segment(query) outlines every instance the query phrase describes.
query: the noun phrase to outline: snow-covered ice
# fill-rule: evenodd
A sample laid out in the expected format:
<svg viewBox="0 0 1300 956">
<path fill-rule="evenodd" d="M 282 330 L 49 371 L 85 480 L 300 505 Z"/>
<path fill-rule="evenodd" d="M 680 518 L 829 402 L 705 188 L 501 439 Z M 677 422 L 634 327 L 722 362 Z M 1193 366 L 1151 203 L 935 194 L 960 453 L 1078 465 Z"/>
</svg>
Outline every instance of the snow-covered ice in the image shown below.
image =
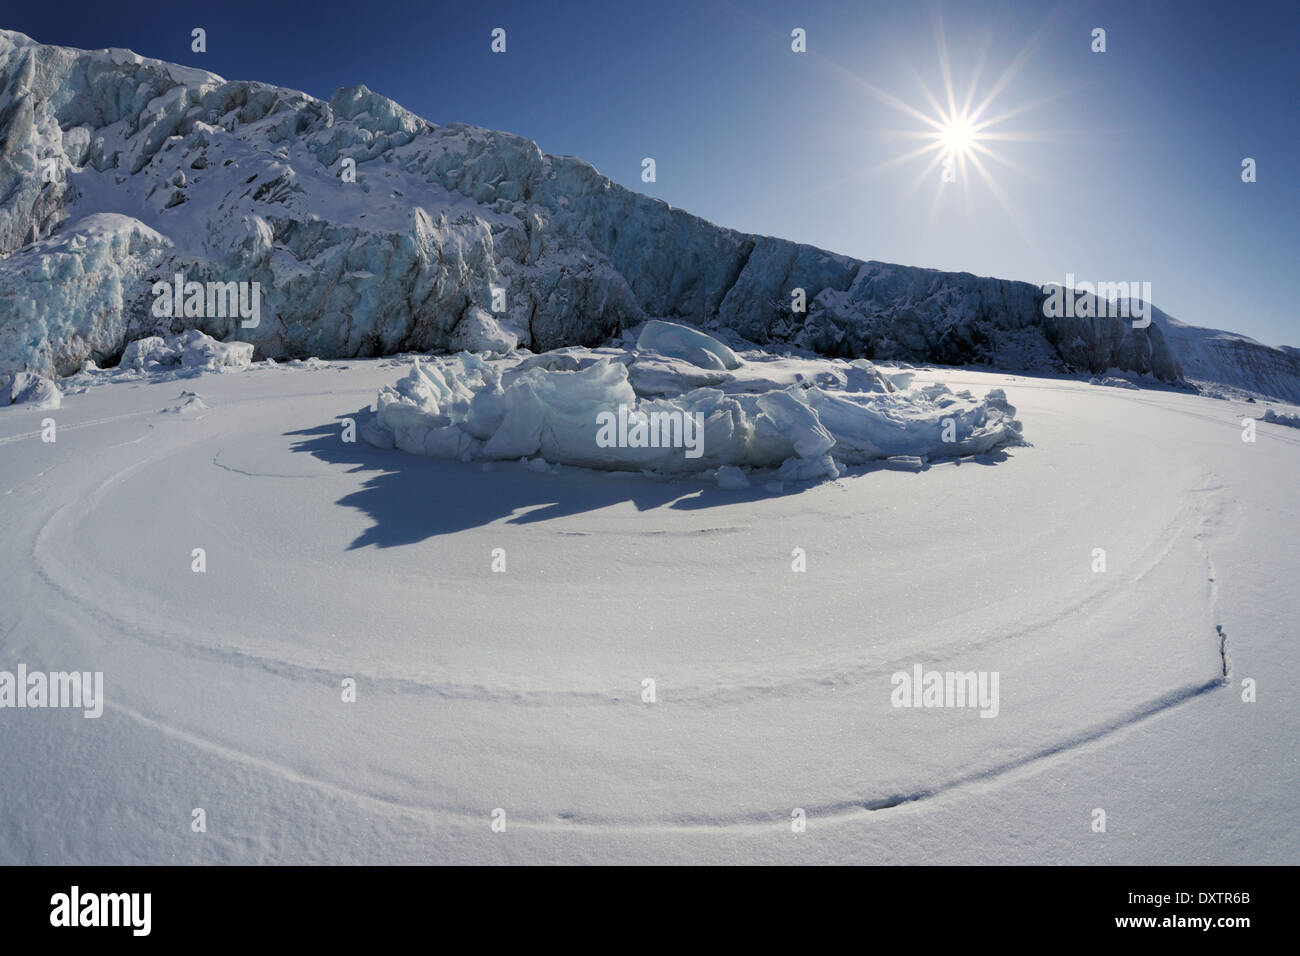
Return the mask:
<svg viewBox="0 0 1300 956">
<path fill-rule="evenodd" d="M 104 671 L 104 716 L 45 710 L 0 711 L 0 777 L 5 783 L 0 860 L 17 863 L 296 862 L 1296 863 L 1299 769 L 1291 754 L 1300 729 L 1300 662 L 1291 630 L 1297 598 L 1293 495 L 1300 443 L 1291 429 L 1261 425 L 1256 443 L 1241 441 L 1241 422 L 1256 406 L 1167 390 L 1091 388 L 1085 382 L 953 369 L 916 369 L 911 391 L 1003 392 L 1033 445 L 1009 446 L 1002 457 L 936 459 L 923 471 L 862 468 L 834 482 L 724 489 L 710 472 L 669 477 L 494 461 L 491 469 L 343 440 L 346 426 L 412 365 L 407 359 L 253 365 L 233 370 L 92 371 L 68 380 L 55 443 L 41 441 L 43 412 L 22 404 L 0 409 L 1 628 L 6 665 Z M 892 707 L 891 674 L 932 670 L 999 673 L 999 712 Z M 855 375 L 850 367 L 742 359 L 743 374 L 770 380 Z M 203 396 L 200 415 L 172 414 L 184 390 Z M 209 831 L 198 839 L 188 826 L 193 807 L 207 808 Z M 1090 832 L 1093 808 L 1107 809 L 1109 833 Z M 569 364 L 555 355 L 523 358 L 536 369 Z M 508 833 L 491 832 L 493 809 L 506 810 Z M 791 833 L 793 809 L 807 811 L 807 832 Z M 461 374 L 460 358 L 420 360 Z M 356 704 L 341 701 L 343 680 L 356 680 Z M 600 358 L 574 351 L 571 364 L 594 368 Z M 1242 701 L 1244 680 L 1258 681 L 1257 702 Z M 206 551 L 205 573 L 192 571 L 196 547 Z"/>
<path fill-rule="evenodd" d="M 637 349 L 656 351 L 668 356 L 685 360 L 702 368 L 725 369 L 737 369 L 741 361 L 728 346 L 708 334 L 681 324 L 654 319 L 645 323 L 637 341 Z"/>
<path fill-rule="evenodd" d="M 1022 442 L 1021 425 L 999 388 L 980 401 L 968 391 L 954 393 L 941 382 L 902 390 L 866 360 L 786 360 L 754 353 L 754 361 L 743 363 L 729 348 L 704 333 L 671 323 L 650 324 L 638 339 L 638 350 L 580 349 L 490 361 L 468 352 L 445 358 L 413 359 L 408 375 L 378 392 L 375 416 L 365 421 L 361 434 L 376 446 L 448 459 L 515 459 L 537 455 L 548 462 L 602 469 L 648 471 L 669 474 L 721 468 L 778 469 L 785 482 L 837 478 L 846 466 L 903 456 L 916 460 L 984 454 Z M 700 367 L 711 372 L 702 385 Z"/>
<path fill-rule="evenodd" d="M 197 330 L 189 330 L 183 333 L 170 337 L 148 336 L 134 341 L 127 345 L 119 364 L 119 368 L 154 371 L 163 368 L 176 367 L 188 369 L 242 368 L 252 363 L 253 347 L 250 343 L 219 341 Z"/>
<path fill-rule="evenodd" d="M 1294 428 L 1300 428 L 1300 415 L 1295 414 L 1281 413 L 1270 408 L 1258 419 L 1261 421 L 1282 425 Z"/>
<path fill-rule="evenodd" d="M 0 401 L 0 405 L 25 404 L 37 409 L 58 409 L 62 404 L 62 391 L 56 383 L 44 377 L 27 372 L 18 372 L 9 377 L 9 381 L 0 381 Z"/>
</svg>

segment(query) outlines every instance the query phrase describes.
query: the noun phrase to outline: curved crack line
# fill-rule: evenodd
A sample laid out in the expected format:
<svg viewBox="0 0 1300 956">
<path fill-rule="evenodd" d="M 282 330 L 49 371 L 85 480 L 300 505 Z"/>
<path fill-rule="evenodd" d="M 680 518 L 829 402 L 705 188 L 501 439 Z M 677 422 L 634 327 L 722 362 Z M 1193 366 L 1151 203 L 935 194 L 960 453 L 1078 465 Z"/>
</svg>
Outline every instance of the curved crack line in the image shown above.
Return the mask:
<svg viewBox="0 0 1300 956">
<path fill-rule="evenodd" d="M 322 475 L 298 474 L 286 474 L 251 472 L 228 465 L 218 460 L 223 450 L 218 450 L 211 460 L 213 465 L 226 471 L 248 477 L 280 478 L 285 479 L 312 479 L 328 476 Z"/>
<path fill-rule="evenodd" d="M 332 682 L 349 669 L 333 662 L 305 664 L 263 653 L 255 649 L 195 642 L 190 634 L 151 617 L 135 619 L 125 618 L 70 588 L 43 555 L 47 538 L 70 507 L 89 508 L 111 488 L 139 467 L 156 465 L 186 449 L 188 445 L 160 456 L 139 460 L 110 475 L 81 502 L 69 502 L 47 518 L 36 536 L 31 552 L 38 574 L 46 584 L 102 622 L 109 623 L 122 639 L 163 648 L 196 659 L 259 669 L 275 677 L 307 681 Z M 625 688 L 591 688 L 539 691 L 474 683 L 422 680 L 380 673 L 363 675 L 387 692 L 428 696 L 435 699 L 501 702 L 530 707 L 636 705 L 638 694 Z M 756 696 L 779 698 L 855 684 L 871 677 L 883 675 L 915 657 L 885 661 L 855 661 L 821 672 L 796 674 L 774 683 L 749 681 L 726 687 L 693 686 L 680 688 L 673 698 L 679 705 L 708 707 L 744 703 Z M 1202 505 L 1194 504 L 1181 510 L 1174 518 L 1175 533 L 1137 577 L 1139 581 L 1168 554 L 1196 519 L 1186 515 L 1187 510 L 1201 517 L 1191 537 L 1208 565 L 1211 613 L 1217 615 L 1218 576 L 1206 542 L 1211 517 Z M 985 647 L 1044 629 L 1060 618 L 1060 614 L 978 642 Z M 314 478 L 325 476 L 253 474 L 218 461 L 224 449 L 218 449 L 211 464 L 231 472 L 255 477 Z M 1222 677 L 1226 678 L 1229 664 L 1225 635 L 1219 626 Z M 1220 484 L 1191 489 L 1193 495 L 1214 495 L 1223 489 Z M 921 659 L 930 662 L 945 659 L 950 648 Z"/>
<path fill-rule="evenodd" d="M 1226 679 L 1218 678 L 1170 693 L 1120 718 L 1108 722 L 1081 737 L 1044 747 L 1030 754 L 980 771 L 956 777 L 934 787 L 868 800 L 860 798 L 808 808 L 806 813 L 822 822 L 844 822 L 864 815 L 946 796 L 966 786 L 991 783 L 1009 774 L 1030 769 L 1041 760 L 1076 751 L 1227 685 Z M 382 810 L 455 825 L 478 826 L 486 820 L 484 814 L 429 806 L 374 792 L 356 790 L 264 757 L 215 741 L 117 703 L 107 702 L 108 708 L 161 733 L 212 754 L 265 771 L 287 783 L 305 785 L 323 793 Z M 788 823 L 788 809 L 751 812 L 738 817 L 716 820 L 678 816 L 657 822 L 632 822 L 622 824 L 565 810 L 545 819 L 512 818 L 511 826 L 532 831 L 555 831 L 627 834 L 654 832 L 767 832 Z"/>
</svg>

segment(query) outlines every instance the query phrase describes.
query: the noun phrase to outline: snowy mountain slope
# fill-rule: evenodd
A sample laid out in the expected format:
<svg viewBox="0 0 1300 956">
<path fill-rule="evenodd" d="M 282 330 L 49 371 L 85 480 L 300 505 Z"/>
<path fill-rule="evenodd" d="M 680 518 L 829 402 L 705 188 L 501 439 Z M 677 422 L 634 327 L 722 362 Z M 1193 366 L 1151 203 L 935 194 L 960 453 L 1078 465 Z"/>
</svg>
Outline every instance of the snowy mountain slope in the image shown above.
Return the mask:
<svg viewBox="0 0 1300 956">
<path fill-rule="evenodd" d="M 1240 334 L 1188 325 L 1173 318 L 1156 308 L 1151 309 L 1152 322 L 1160 327 L 1164 337 L 1178 357 L 1186 380 L 1202 386 L 1224 386 L 1250 394 L 1261 395 L 1295 403 L 1300 401 L 1300 350 L 1288 347 L 1272 347 Z"/>
<path fill-rule="evenodd" d="M 74 373 L 85 359 L 110 364 L 133 337 L 190 326 L 254 343 L 260 357 L 350 357 L 464 346 L 466 322 L 474 327 L 469 340 L 516 341 L 537 350 L 597 343 L 652 316 L 733 330 L 756 344 L 800 344 L 825 355 L 1077 370 L 1126 369 L 1176 381 L 1181 367 L 1158 328 L 1136 330 L 1122 319 L 1044 319 L 1040 289 L 1026 283 L 854 260 L 805 245 L 727 230 L 616 185 L 581 160 L 544 155 L 531 140 L 463 125 L 435 126 L 363 87 L 339 89 L 328 104 L 292 90 L 220 77 L 115 50 L 91 52 L 41 45 L 18 33 L 0 31 L 0 256 L 0 357 L 0 372 Z M 248 329 L 229 317 L 158 318 L 150 314 L 152 283 L 180 273 L 189 282 L 259 282 L 263 304 L 260 325 Z M 96 237 L 29 249 L 35 243 L 81 231 Z M 791 311 L 795 288 L 807 292 L 807 313 Z M 354 161 L 357 181 L 345 182 L 344 167 Z"/>
</svg>

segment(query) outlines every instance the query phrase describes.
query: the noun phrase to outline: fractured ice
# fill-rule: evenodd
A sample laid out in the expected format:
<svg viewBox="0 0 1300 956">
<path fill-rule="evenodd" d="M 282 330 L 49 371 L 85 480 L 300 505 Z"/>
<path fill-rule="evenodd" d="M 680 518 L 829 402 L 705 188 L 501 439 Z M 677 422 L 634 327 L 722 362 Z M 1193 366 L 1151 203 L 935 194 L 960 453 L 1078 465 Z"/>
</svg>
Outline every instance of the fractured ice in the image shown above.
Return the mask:
<svg viewBox="0 0 1300 956">
<path fill-rule="evenodd" d="M 669 334 L 674 342 L 692 342 L 687 359 L 632 348 L 565 349 L 533 356 L 518 353 L 493 360 L 467 353 L 414 360 L 407 376 L 378 393 L 374 414 L 360 430 L 369 443 L 434 457 L 466 460 L 539 458 L 547 462 L 613 470 L 641 470 L 669 474 L 719 469 L 719 484 L 742 488 L 740 469 L 777 469 L 783 482 L 835 478 L 847 467 L 879 459 L 915 461 L 984 453 L 1021 441 L 1021 425 L 999 388 L 981 400 L 938 384 L 903 389 L 866 360 L 787 359 L 756 352 L 744 353 L 744 361 L 704 332 L 659 328 L 647 341 L 665 344 L 657 335 Z M 735 368 L 700 370 L 701 355 L 716 356 L 721 349 L 729 352 Z"/>
</svg>

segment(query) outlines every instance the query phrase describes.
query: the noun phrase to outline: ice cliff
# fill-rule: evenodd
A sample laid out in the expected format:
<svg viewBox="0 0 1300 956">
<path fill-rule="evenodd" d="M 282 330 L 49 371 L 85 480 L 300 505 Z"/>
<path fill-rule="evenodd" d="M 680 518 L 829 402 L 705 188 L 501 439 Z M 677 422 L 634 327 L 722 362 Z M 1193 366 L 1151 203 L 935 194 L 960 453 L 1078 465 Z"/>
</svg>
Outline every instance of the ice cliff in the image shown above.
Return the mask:
<svg viewBox="0 0 1300 956">
<path fill-rule="evenodd" d="M 1044 319 L 1041 290 L 1026 283 L 856 260 L 788 241 L 730 231 L 617 185 L 577 158 L 549 156 L 522 137 L 458 124 L 437 127 L 362 86 L 339 89 L 327 103 L 296 91 L 254 82 L 238 82 L 114 49 L 90 52 L 39 44 L 19 33 L 0 31 L 0 376 L 24 370 L 47 376 L 73 374 L 88 359 L 111 365 L 136 338 L 197 328 L 218 338 L 251 342 L 259 358 L 370 356 L 405 351 L 593 346 L 649 319 L 679 320 L 705 329 L 728 329 L 769 350 L 797 346 L 828 356 L 1101 372 L 1115 368 L 1177 381 L 1184 370 L 1159 325 L 1137 330 L 1121 319 Z M 263 306 L 257 327 L 241 327 L 239 317 L 157 317 L 151 286 L 180 274 L 189 282 L 258 282 Z M 791 310 L 795 288 L 806 291 L 806 312 Z"/>
</svg>

